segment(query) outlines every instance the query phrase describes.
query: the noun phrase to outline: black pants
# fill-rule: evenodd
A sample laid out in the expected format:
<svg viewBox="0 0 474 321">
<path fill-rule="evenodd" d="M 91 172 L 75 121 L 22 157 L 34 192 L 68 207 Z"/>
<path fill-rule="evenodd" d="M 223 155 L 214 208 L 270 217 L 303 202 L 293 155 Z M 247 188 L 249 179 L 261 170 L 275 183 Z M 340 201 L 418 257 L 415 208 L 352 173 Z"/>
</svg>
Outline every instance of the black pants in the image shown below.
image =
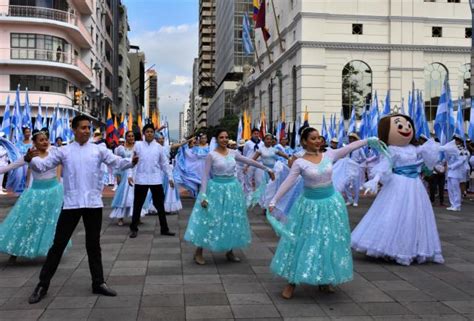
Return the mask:
<svg viewBox="0 0 474 321">
<path fill-rule="evenodd" d="M 140 214 L 148 192 L 148 190 L 151 190 L 153 205 L 157 209 L 160 223 L 161 232 L 168 232 L 169 230 L 165 213 L 164 202 L 164 193 L 162 185 L 141 185 L 135 184 L 134 191 L 134 196 L 133 213 L 132 222 L 130 226 L 130 231 L 138 231 L 138 223 L 140 218 Z"/>
<path fill-rule="evenodd" d="M 81 217 L 85 228 L 86 246 L 88 257 L 89 267 L 92 279 L 92 287 L 97 286 L 104 283 L 103 268 L 102 263 L 100 241 L 100 236 L 102 221 L 102 208 L 82 208 L 78 209 L 63 209 L 58 220 L 53 244 L 49 251 L 45 262 L 40 273 L 40 281 L 39 285 L 48 288 L 51 280 L 57 269 L 64 251 Z"/>
<path fill-rule="evenodd" d="M 429 184 L 430 198 L 431 202 L 434 202 L 435 200 L 436 191 L 438 191 L 440 202 L 440 204 L 444 204 L 444 194 L 445 178 L 445 174 L 443 173 L 441 174 L 434 174 L 430 177 Z"/>
</svg>

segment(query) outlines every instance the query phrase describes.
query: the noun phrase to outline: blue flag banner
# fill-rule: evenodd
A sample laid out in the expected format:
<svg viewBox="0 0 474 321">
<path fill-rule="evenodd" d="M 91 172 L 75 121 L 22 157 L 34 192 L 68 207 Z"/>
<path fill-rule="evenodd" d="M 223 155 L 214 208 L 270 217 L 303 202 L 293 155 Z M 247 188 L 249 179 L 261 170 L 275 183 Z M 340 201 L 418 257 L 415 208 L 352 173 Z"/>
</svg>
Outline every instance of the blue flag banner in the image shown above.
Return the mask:
<svg viewBox="0 0 474 321">
<path fill-rule="evenodd" d="M 326 142 L 328 141 L 329 137 L 326 123 L 325 116 L 323 113 L 322 125 L 321 132 L 321 136 L 325 138 Z"/>
<path fill-rule="evenodd" d="M 458 107 L 457 112 L 456 123 L 455 134 L 456 134 L 462 137 L 463 141 L 465 141 L 464 121 L 464 115 L 462 107 L 462 100 L 460 96 L 458 99 Z"/>
<path fill-rule="evenodd" d="M 242 39 L 244 51 L 247 55 L 251 55 L 254 51 L 251 35 L 251 28 L 248 16 L 247 14 L 244 14 L 243 18 L 242 35 Z"/>
<path fill-rule="evenodd" d="M 6 104 L 5 105 L 5 109 L 2 122 L 2 130 L 5 135 L 7 138 L 7 140 L 10 136 L 11 128 L 11 121 L 10 102 L 10 98 L 11 97 L 7 96 Z"/>
<path fill-rule="evenodd" d="M 446 77 L 444 81 L 439 102 L 435 119 L 434 124 L 434 130 L 437 137 L 441 140 L 441 136 L 442 132 L 446 141 L 451 139 L 454 131 L 455 123 L 452 109 L 453 105 L 452 100 L 450 96 L 450 92 L 448 78 Z"/>
<path fill-rule="evenodd" d="M 356 119 L 355 106 L 352 106 L 351 118 L 350 119 L 348 130 L 348 134 L 352 133 L 356 133 Z"/>
<path fill-rule="evenodd" d="M 470 115 L 469 126 L 468 131 L 468 135 L 472 142 L 473 140 L 474 142 L 474 100 L 471 100 Z"/>
<path fill-rule="evenodd" d="M 390 90 L 388 90 L 387 93 L 384 104 L 384 107 L 382 115 L 386 115 L 390 114 L 391 110 L 390 99 Z"/>
</svg>

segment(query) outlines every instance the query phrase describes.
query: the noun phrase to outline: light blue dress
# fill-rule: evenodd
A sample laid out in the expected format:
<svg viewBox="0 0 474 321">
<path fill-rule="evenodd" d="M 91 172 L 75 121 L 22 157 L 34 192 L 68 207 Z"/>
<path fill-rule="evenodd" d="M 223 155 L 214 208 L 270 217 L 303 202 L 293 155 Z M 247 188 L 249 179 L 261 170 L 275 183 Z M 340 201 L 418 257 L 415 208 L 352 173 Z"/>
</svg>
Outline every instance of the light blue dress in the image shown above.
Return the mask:
<svg viewBox="0 0 474 321">
<path fill-rule="evenodd" d="M 266 170 L 264 166 L 253 160 L 244 157 L 234 150 L 228 150 L 228 154 L 224 156 L 215 151 L 210 152 L 207 157 L 200 192 L 193 208 L 184 238 L 195 245 L 213 251 L 227 251 L 248 246 L 251 241 L 251 233 L 248 219 L 244 194 L 241 186 L 235 175 L 237 161 Z M 202 208 L 201 203 L 205 198 L 208 202 L 207 208 Z M 208 176 L 212 177 L 208 182 Z"/>
<path fill-rule="evenodd" d="M 269 206 L 273 206 L 298 183 L 300 175 L 303 180 L 304 188 L 298 199 L 293 203 L 284 228 L 287 232 L 281 236 L 278 246 L 270 266 L 274 273 L 286 279 L 292 284 L 299 284 L 303 283 L 315 285 L 338 284 L 350 281 L 353 277 L 353 270 L 350 229 L 347 210 L 344 200 L 340 193 L 336 191 L 332 183 L 332 163 L 345 156 L 354 149 L 364 145 L 366 141 L 361 141 L 349 145 L 341 149 L 324 153 L 319 164 L 315 164 L 303 158 L 298 159 L 294 162 L 287 178 L 281 186 Z"/>
<path fill-rule="evenodd" d="M 20 257 L 33 258 L 46 256 L 53 242 L 58 218 L 62 208 L 63 202 L 63 187 L 56 178 L 56 168 L 41 174 L 32 170 L 33 180 L 32 186 L 24 191 L 18 199 L 8 215 L 0 225 L 0 252 Z"/>
<path fill-rule="evenodd" d="M 19 185 L 15 187 L 15 188 L 14 192 L 18 193 L 22 193 L 24 191 L 27 186 L 26 187 L 27 173 L 27 165 L 23 165 L 23 176 L 21 181 Z M 32 143 L 26 144 L 22 142 L 24 141 L 18 141 L 15 146 L 17 147 L 21 155 L 25 155 L 27 153 L 28 149 L 32 148 Z M 10 184 L 10 178 L 7 183 L 8 187 Z"/>
<path fill-rule="evenodd" d="M 118 173 L 119 176 L 121 176 L 121 180 L 119 185 L 116 191 L 111 205 L 113 209 L 110 215 L 110 218 L 117 218 L 132 217 L 133 211 L 134 187 L 128 183 L 128 177 L 132 176 L 133 169 L 128 169 Z M 122 146 L 117 148 L 116 153 L 119 156 L 126 159 L 131 159 L 133 155 L 133 149 L 128 149 Z"/>
</svg>

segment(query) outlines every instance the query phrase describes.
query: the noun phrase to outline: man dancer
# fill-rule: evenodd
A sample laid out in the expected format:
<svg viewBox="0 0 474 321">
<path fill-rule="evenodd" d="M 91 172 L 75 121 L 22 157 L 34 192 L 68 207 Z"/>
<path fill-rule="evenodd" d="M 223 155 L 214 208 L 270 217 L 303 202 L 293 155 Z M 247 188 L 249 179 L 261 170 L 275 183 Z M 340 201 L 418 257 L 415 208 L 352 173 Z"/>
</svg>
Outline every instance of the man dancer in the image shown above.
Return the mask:
<svg viewBox="0 0 474 321">
<path fill-rule="evenodd" d="M 452 211 L 461 211 L 462 194 L 461 193 L 461 181 L 465 176 L 465 157 L 461 155 L 461 150 L 459 153 L 450 155 L 448 156 L 447 161 L 448 168 L 447 175 L 447 186 L 449 199 L 451 206 L 446 209 Z M 463 143 L 462 138 L 455 133 L 454 138 L 459 149 L 463 148 Z"/>
<path fill-rule="evenodd" d="M 52 278 L 57 269 L 66 246 L 81 217 L 85 228 L 86 244 L 90 271 L 92 278 L 92 293 L 110 296 L 117 296 L 116 292 L 108 287 L 104 281 L 100 242 L 100 234 L 102 222 L 102 189 L 100 165 L 103 163 L 121 170 L 129 169 L 139 161 L 135 155 L 131 161 L 117 156 L 105 147 L 88 142 L 90 137 L 90 122 L 87 116 L 79 115 L 72 120 L 72 127 L 75 138 L 74 142 L 62 148 L 52 149 L 48 157 L 43 159 L 36 157 L 31 160 L 30 165 L 33 170 L 44 172 L 61 164 L 63 168 L 64 200 L 63 208 L 58 220 L 53 244 L 48 253 L 47 258 L 40 273 L 39 282 L 29 299 L 30 304 L 38 303 L 46 294 Z"/>
<path fill-rule="evenodd" d="M 134 181 L 134 198 L 132 222 L 130 226 L 130 238 L 137 238 L 138 224 L 142 208 L 149 189 L 152 194 L 153 205 L 157 209 L 158 213 L 161 230 L 161 235 L 173 236 L 176 234 L 169 231 L 164 206 L 163 173 L 164 171 L 171 178 L 173 177 L 171 168 L 168 161 L 164 148 L 154 140 L 155 133 L 153 124 L 146 124 L 143 128 L 143 132 L 145 139 L 144 141 L 137 141 L 134 148 L 136 154 L 140 159 L 137 165 Z M 170 178 L 169 183 L 171 188 L 174 188 L 174 181 Z"/>
</svg>

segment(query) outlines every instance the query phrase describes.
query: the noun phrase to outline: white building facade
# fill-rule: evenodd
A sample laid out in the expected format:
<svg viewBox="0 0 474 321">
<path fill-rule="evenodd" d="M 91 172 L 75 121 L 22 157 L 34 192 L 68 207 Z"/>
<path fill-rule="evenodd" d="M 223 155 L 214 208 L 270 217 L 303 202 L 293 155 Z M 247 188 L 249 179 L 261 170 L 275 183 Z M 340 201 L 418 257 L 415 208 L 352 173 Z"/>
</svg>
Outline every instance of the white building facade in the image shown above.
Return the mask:
<svg viewBox="0 0 474 321">
<path fill-rule="evenodd" d="M 379 102 L 384 100 L 388 89 L 391 94 L 391 106 L 401 106 L 403 96 L 406 104 L 409 92 L 413 87 L 422 91 L 428 120 L 433 119 L 445 74 L 449 77 L 453 99 L 459 96 L 469 96 L 470 73 L 471 14 L 468 0 L 438 0 L 434 1 L 416 0 L 274 0 L 275 13 L 272 8 L 271 1 L 267 1 L 266 24 L 271 35 L 268 44 L 271 54 L 268 53 L 260 30 L 256 30 L 256 47 L 262 72 L 255 64 L 255 72 L 249 79 L 247 86 L 250 90 L 249 109 L 255 121 L 263 110 L 269 122 L 275 123 L 284 112 L 286 122 L 292 123 L 307 109 L 311 125 L 320 127 L 324 113 L 327 121 L 330 113 L 337 113 L 338 117 L 343 106 L 345 119 L 349 117 L 353 105 L 358 114 L 371 102 L 373 91 L 377 90 Z M 281 45 L 279 41 L 275 20 L 279 21 Z"/>
</svg>

